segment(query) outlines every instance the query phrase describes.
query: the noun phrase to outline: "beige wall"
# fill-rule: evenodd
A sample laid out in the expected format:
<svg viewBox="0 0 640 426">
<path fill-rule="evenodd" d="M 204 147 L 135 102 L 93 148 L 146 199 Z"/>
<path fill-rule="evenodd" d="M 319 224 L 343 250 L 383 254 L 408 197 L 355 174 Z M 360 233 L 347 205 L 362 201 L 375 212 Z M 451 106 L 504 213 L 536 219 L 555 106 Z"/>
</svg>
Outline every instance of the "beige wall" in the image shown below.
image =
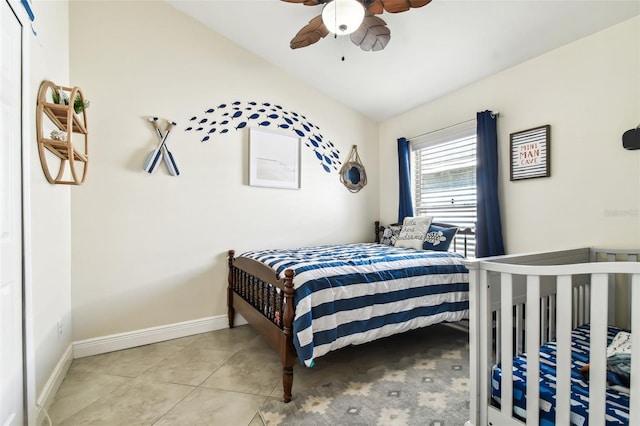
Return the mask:
<svg viewBox="0 0 640 426">
<path fill-rule="evenodd" d="M 27 411 L 31 423 L 43 417 L 36 404 L 47 405 L 53 389 L 56 385 L 52 379 L 55 371 L 61 373 L 64 368 L 60 364 L 71 351 L 72 335 L 71 312 L 71 258 L 70 187 L 65 185 L 51 185 L 46 181 L 38 154 L 35 123 L 38 92 L 42 81 L 50 80 L 62 85 L 69 85 L 68 10 L 67 0 L 51 1 L 32 0 L 31 5 L 36 20 L 32 23 L 18 0 L 9 0 L 10 4 L 24 25 L 22 67 L 24 86 L 22 101 L 24 108 L 23 124 L 24 208 L 24 253 L 25 283 L 26 375 Z M 59 163 L 52 161 L 51 168 L 58 167 Z M 62 324 L 62 335 L 58 331 L 58 323 Z"/>
<path fill-rule="evenodd" d="M 640 115 L 640 16 L 487 78 L 451 94 L 382 123 L 380 127 L 380 218 L 387 222 L 397 220 L 397 159 L 396 139 L 402 136 L 411 137 L 475 118 L 476 112 L 488 109 L 501 112 L 498 124 L 501 205 L 506 251 L 515 253 L 584 246 L 639 247 L 640 243 L 640 151 L 627 151 L 622 148 L 621 136 L 624 131 L 637 126 Z M 551 124 L 551 177 L 509 182 L 509 134 L 545 124 Z"/>
<path fill-rule="evenodd" d="M 89 115 L 91 162 L 87 182 L 72 193 L 72 289 L 74 341 L 226 314 L 226 251 L 373 240 L 373 221 L 378 218 L 379 195 L 377 125 L 216 34 L 161 1 L 136 2 L 72 1 L 70 5 L 71 78 L 91 101 Z M 368 186 L 354 195 L 340 184 L 337 172 L 325 173 L 312 150 L 302 146 L 302 190 L 287 190 L 247 186 L 247 131 L 233 131 L 202 144 L 197 136 L 184 130 L 192 116 L 202 116 L 206 108 L 235 101 L 269 101 L 304 115 L 321 129 L 323 136 L 339 147 L 343 160 L 355 143 L 368 173 Z M 177 177 L 169 176 L 163 166 L 151 176 L 142 170 L 143 161 L 158 141 L 146 117 L 155 115 L 177 121 L 178 127 L 167 140 L 182 173 Z"/>
<path fill-rule="evenodd" d="M 26 255 L 27 263 L 26 277 L 28 289 L 27 296 L 32 312 L 31 330 L 33 341 L 36 396 L 40 395 L 53 370 L 71 344 L 71 254 L 70 194 L 73 189 L 65 185 L 51 185 L 45 180 L 37 150 L 35 123 L 36 102 L 39 86 L 43 80 L 50 80 L 63 85 L 69 84 L 68 9 L 67 1 L 46 1 L 36 0 L 31 3 L 36 16 L 33 26 L 37 36 L 28 28 L 25 41 L 28 53 L 24 61 L 28 89 L 22 98 L 28 109 L 26 120 L 27 129 L 24 142 L 29 144 L 27 176 L 30 184 L 26 189 L 27 222 L 27 228 L 30 232 L 25 247 L 29 250 Z M 57 323 L 61 320 L 63 333 L 59 337 Z"/>
</svg>

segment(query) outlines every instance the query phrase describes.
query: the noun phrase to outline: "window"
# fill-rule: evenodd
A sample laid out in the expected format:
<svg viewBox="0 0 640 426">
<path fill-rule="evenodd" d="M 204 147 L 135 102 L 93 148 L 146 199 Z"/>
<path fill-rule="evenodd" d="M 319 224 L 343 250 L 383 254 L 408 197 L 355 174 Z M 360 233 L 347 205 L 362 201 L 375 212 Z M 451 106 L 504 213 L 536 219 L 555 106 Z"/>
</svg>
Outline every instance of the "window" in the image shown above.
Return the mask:
<svg viewBox="0 0 640 426">
<path fill-rule="evenodd" d="M 412 183 L 414 191 L 415 214 L 433 216 L 435 221 L 454 224 L 475 229 L 476 217 L 476 123 L 475 120 L 420 136 L 411 140 L 410 144 L 412 152 Z M 471 257 L 475 256 L 475 238 L 471 237 L 467 241 L 467 255 Z M 463 244 L 457 242 L 456 251 L 463 253 Z"/>
</svg>

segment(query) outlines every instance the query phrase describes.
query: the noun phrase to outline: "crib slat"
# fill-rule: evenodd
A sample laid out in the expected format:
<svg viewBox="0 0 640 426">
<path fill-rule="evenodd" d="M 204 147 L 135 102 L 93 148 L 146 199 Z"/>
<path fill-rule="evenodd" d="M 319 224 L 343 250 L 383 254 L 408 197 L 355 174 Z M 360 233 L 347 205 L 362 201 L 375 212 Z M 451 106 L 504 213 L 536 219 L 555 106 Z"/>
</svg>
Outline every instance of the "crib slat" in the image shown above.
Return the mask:
<svg viewBox="0 0 640 426">
<path fill-rule="evenodd" d="M 516 315 L 516 354 L 521 354 L 524 352 L 523 335 L 524 330 L 523 311 L 523 304 L 517 304 L 515 309 Z"/>
<path fill-rule="evenodd" d="M 590 357 L 589 361 L 590 365 L 589 380 L 589 426 L 604 425 L 605 417 L 606 364 L 607 332 L 607 315 L 598 315 L 593 317 L 590 326 Z M 601 310 L 608 308 L 609 282 L 608 274 L 592 274 L 591 283 L 591 310 L 595 312 Z"/>
<path fill-rule="evenodd" d="M 549 314 L 549 319 L 548 317 L 549 325 L 549 339 L 552 340 L 556 338 L 556 317 L 555 315 L 557 311 L 556 307 L 557 301 L 557 295 L 550 295 Z M 568 285 L 570 291 L 570 284 L 569 286 Z M 563 305 L 566 306 L 571 306 L 569 305 Z"/>
<path fill-rule="evenodd" d="M 632 331 L 631 336 L 631 348 L 632 346 L 630 381 L 630 405 L 629 410 L 630 414 L 629 423 L 631 425 L 640 424 L 640 404 L 636 401 L 640 391 L 640 368 L 633 368 L 633 366 L 640 366 L 640 351 L 636 348 L 640 348 L 640 333 L 638 333 L 640 326 L 640 310 L 636 307 L 640 306 L 640 274 L 633 274 L 630 280 L 631 296 L 631 306 L 637 309 L 632 309 L 631 320 L 632 320 L 631 327 Z M 635 327 L 636 333 L 632 332 Z"/>
<path fill-rule="evenodd" d="M 513 336 L 513 318 L 512 314 L 513 310 L 512 302 L 513 296 L 513 283 L 511 274 L 502 273 L 500 285 L 501 291 L 501 306 L 502 318 L 501 341 L 502 350 L 501 355 L 502 370 L 501 379 L 501 410 L 503 415 L 510 416 L 513 403 Z"/>
<path fill-rule="evenodd" d="M 570 309 L 562 309 L 557 312 L 556 327 L 557 349 L 557 360 L 556 371 L 557 375 L 556 390 L 556 419 L 555 421 L 557 425 L 570 425 L 570 409 L 571 347 L 572 313 Z M 565 307 L 572 306 L 572 279 L 571 275 L 558 276 L 557 283 L 557 305 Z"/>
<path fill-rule="evenodd" d="M 481 419 L 488 419 L 488 408 L 490 404 L 490 389 L 491 365 L 489 352 L 491 339 L 491 316 L 489 310 L 482 310 L 478 312 L 478 320 L 481 325 L 479 329 L 479 341 L 480 347 L 478 371 L 482 373 L 474 379 L 479 381 L 479 406 L 474 408 L 471 404 L 472 413 L 477 409 Z M 479 306 L 488 306 L 491 300 L 489 296 L 488 273 L 486 270 L 480 270 L 479 275 L 480 279 L 476 287 L 479 302 Z"/>
<path fill-rule="evenodd" d="M 539 315 L 541 320 L 540 333 L 541 344 L 548 342 L 547 335 L 548 337 L 547 330 L 548 326 L 547 319 L 547 310 L 548 298 L 545 296 L 541 298 L 540 311 Z"/>
<path fill-rule="evenodd" d="M 608 324 L 616 324 L 615 307 L 616 279 L 614 274 L 609 274 L 608 276 L 609 294 L 610 296 L 608 300 Z M 616 262 L 616 254 L 607 254 L 607 262 Z"/>
<path fill-rule="evenodd" d="M 540 291 L 540 277 L 529 275 L 526 282 L 526 322 L 527 320 L 526 331 L 527 369 L 526 380 L 526 424 L 530 426 L 539 426 L 539 384 L 540 370 L 539 359 L 540 335 L 539 331 L 540 327 L 539 309 Z"/>
</svg>

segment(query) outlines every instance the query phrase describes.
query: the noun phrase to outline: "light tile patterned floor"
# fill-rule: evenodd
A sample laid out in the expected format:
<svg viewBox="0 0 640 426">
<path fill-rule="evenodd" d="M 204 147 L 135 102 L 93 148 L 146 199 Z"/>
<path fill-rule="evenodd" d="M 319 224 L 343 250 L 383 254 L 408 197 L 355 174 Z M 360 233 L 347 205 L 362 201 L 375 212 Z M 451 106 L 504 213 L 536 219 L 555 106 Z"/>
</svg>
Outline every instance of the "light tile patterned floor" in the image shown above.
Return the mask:
<svg viewBox="0 0 640 426">
<path fill-rule="evenodd" d="M 280 399 L 282 395 L 281 368 L 278 356 L 253 329 L 246 325 L 140 347 L 74 360 L 48 412 L 55 426 L 104 425 L 150 426 L 193 425 L 236 425 L 263 426 L 257 411 L 268 398 Z M 384 339 L 365 345 L 343 348 L 318 359 L 314 368 L 310 369 L 299 366 L 295 368 L 293 393 L 312 387 L 330 377 L 338 378 L 379 365 L 392 353 L 399 351 L 411 351 L 413 346 L 428 343 L 428 328 Z"/>
</svg>

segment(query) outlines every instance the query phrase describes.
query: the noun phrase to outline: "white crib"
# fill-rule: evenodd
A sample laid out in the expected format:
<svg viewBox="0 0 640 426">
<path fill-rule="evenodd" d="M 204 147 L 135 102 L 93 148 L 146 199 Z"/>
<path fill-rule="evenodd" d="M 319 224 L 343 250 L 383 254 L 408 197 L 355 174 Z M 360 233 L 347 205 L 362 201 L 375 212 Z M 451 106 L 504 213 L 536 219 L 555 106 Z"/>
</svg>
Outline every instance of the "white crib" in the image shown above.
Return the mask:
<svg viewBox="0 0 640 426">
<path fill-rule="evenodd" d="M 555 417 L 553 424 L 561 425 L 580 424 L 580 416 L 571 415 L 571 337 L 573 328 L 589 323 L 589 332 L 588 425 L 606 425 L 607 360 L 606 355 L 608 326 L 613 325 L 626 329 L 632 329 L 640 324 L 640 307 L 632 311 L 631 306 L 640 306 L 640 250 L 607 250 L 583 248 L 572 250 L 488 258 L 468 262 L 470 277 L 470 419 L 466 426 L 539 425 L 542 405 L 539 382 L 527 379 L 540 376 L 540 346 L 550 341 L 555 343 L 557 373 L 555 377 Z M 630 425 L 640 425 L 640 367 L 640 351 L 636 349 L 632 353 L 628 416 Z M 514 356 L 526 353 L 526 409 L 513 409 L 513 368 Z M 500 380 L 501 397 L 498 404 L 491 394 L 492 380 Z M 632 333 L 631 348 L 640 348 L 640 333 Z M 496 364 L 502 365 L 500 379 L 491 376 Z"/>
</svg>

